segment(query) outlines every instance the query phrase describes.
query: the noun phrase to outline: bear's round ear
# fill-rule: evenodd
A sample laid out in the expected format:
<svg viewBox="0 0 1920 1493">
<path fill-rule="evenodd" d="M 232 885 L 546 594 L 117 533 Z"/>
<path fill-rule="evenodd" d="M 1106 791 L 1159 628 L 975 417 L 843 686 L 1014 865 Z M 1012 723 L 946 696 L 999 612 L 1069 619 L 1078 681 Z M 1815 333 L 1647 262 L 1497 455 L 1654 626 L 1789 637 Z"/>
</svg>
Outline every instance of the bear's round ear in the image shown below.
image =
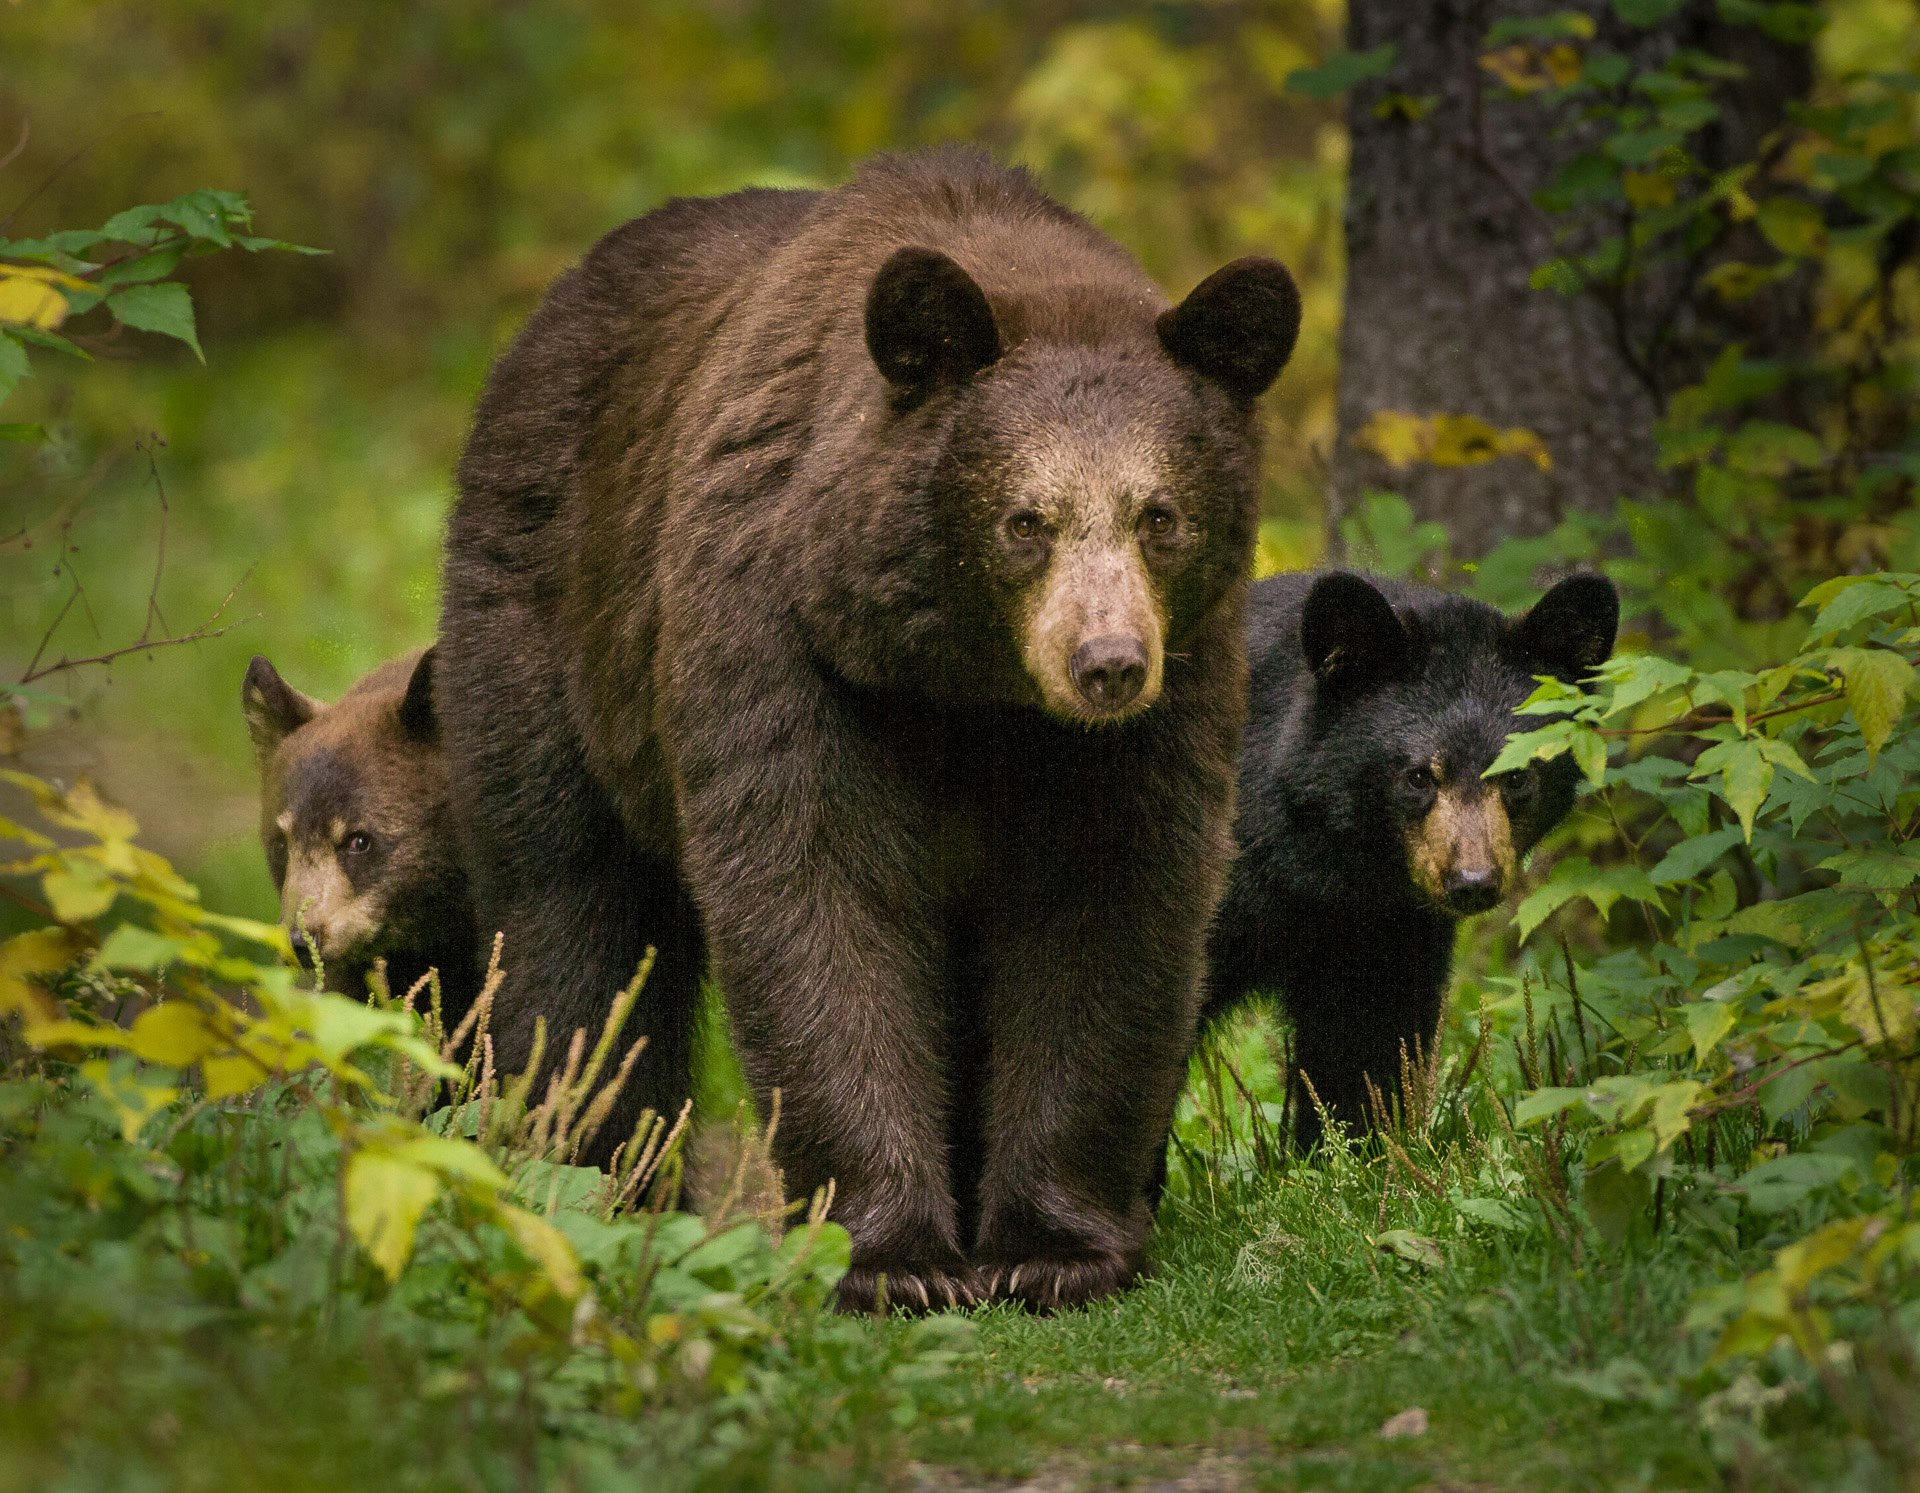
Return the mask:
<svg viewBox="0 0 1920 1493">
<path fill-rule="evenodd" d="M 1337 570 L 1319 577 L 1307 595 L 1301 618 L 1301 645 L 1309 668 L 1322 685 L 1357 686 L 1394 676 L 1406 666 L 1415 646 L 1407 628 L 1384 595 L 1362 576 Z"/>
<path fill-rule="evenodd" d="M 1176 363 L 1219 384 L 1237 399 L 1249 403 L 1267 390 L 1291 356 L 1300 327 L 1301 301 L 1291 274 L 1279 262 L 1263 257 L 1247 257 L 1232 262 L 1214 272 L 1177 305 L 1161 314 L 1156 325 L 1163 346 Z"/>
<path fill-rule="evenodd" d="M 255 655 L 250 662 L 243 680 L 242 699 L 243 709 L 257 759 L 262 762 L 270 758 L 284 738 L 310 721 L 322 707 L 319 702 L 293 689 L 263 656 Z"/>
<path fill-rule="evenodd" d="M 1549 589 L 1528 612 L 1510 624 L 1509 635 L 1512 646 L 1535 671 L 1571 681 L 1585 677 L 1610 657 L 1617 634 L 1620 607 L 1617 590 L 1609 579 L 1595 574 L 1578 574 L 1565 578 Z"/>
<path fill-rule="evenodd" d="M 1001 352 L 999 328 L 981 287 L 952 258 L 929 248 L 911 246 L 898 249 L 879 270 L 870 285 L 865 306 L 865 335 L 870 356 L 903 404 L 915 403 L 939 385 L 963 382 L 997 359 Z"/>
<path fill-rule="evenodd" d="M 417 742 L 430 743 L 438 740 L 439 730 L 433 699 L 433 678 L 435 649 L 430 646 L 422 654 L 415 666 L 399 709 L 399 721 L 406 734 Z"/>
</svg>

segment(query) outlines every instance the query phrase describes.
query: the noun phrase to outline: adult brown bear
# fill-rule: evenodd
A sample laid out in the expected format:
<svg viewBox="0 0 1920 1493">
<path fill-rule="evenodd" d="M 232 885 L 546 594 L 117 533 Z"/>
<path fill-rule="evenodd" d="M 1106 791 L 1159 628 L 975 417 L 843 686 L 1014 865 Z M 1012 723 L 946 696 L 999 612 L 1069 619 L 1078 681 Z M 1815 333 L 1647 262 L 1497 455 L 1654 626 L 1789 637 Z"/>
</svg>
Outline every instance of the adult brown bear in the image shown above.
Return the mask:
<svg viewBox="0 0 1920 1493">
<path fill-rule="evenodd" d="M 1119 247 L 1014 172 L 969 153 L 876 159 L 845 188 L 677 201 L 612 233 L 555 286 L 489 381 L 462 464 L 448 545 L 439 693 L 483 930 L 504 929 L 506 977 L 495 1020 L 504 1065 L 526 1059 L 537 1014 L 558 1032 L 596 1021 L 651 944 L 659 953 L 637 1020 L 651 1039 L 628 1104 L 675 1110 L 687 1090 L 689 1026 L 709 946 L 751 1082 L 782 1095 L 777 1155 L 794 1195 L 831 1181 L 855 1250 L 841 1304 L 938 1304 L 999 1296 L 1052 1308 L 1116 1290 L 1139 1272 L 1150 1217 L 1142 1194 L 1183 1075 L 1197 1009 L 1205 927 L 1228 857 L 1235 756 L 1246 707 L 1242 615 L 1256 511 L 1255 402 L 1291 354 L 1299 299 L 1284 269 L 1258 258 L 1227 265 L 1173 309 Z"/>
</svg>

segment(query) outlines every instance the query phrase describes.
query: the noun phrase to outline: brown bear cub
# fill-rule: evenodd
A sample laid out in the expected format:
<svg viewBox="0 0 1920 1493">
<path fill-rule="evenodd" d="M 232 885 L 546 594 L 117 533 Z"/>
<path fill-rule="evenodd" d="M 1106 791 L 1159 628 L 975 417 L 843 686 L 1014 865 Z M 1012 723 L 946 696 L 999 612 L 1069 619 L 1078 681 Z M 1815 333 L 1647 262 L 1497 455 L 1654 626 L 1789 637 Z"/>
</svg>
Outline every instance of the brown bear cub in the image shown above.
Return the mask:
<svg viewBox="0 0 1920 1493">
<path fill-rule="evenodd" d="M 291 941 L 303 964 L 323 967 L 329 989 L 365 998 L 375 959 L 386 959 L 389 989 L 403 995 L 428 969 L 438 969 L 446 1020 L 457 1023 L 478 993 L 478 937 L 449 811 L 447 769 L 433 705 L 433 651 L 429 648 L 379 666 L 330 707 L 291 688 L 264 657 L 254 656 L 243 681 L 243 706 L 261 775 L 261 836 Z"/>
<path fill-rule="evenodd" d="M 1258 494 L 1255 403 L 1292 352 L 1299 300 L 1287 272 L 1267 259 L 1232 263 L 1172 307 L 1124 251 L 1017 172 L 970 153 L 879 158 L 834 192 L 760 191 L 672 203 L 612 233 L 555 287 L 490 377 L 463 460 L 447 555 L 440 702 L 482 927 L 506 933 L 495 1031 L 506 1066 L 527 1054 L 537 1015 L 558 1031 L 596 1023 L 650 945 L 658 956 L 635 1020 L 649 1038 L 630 1101 L 673 1113 L 686 1093 L 694 997 L 710 951 L 747 1072 L 764 1107 L 780 1094 L 777 1158 L 796 1197 L 830 1182 L 854 1252 L 839 1298 L 847 1308 L 1013 1299 L 1050 1309 L 1112 1293 L 1140 1271 L 1150 1218 L 1144 1195 L 1194 1036 L 1206 921 L 1228 860 L 1234 764 L 1246 706 L 1242 621 Z"/>
<path fill-rule="evenodd" d="M 1305 1149 L 1322 1136 L 1321 1119 L 1297 1080 L 1302 1071 L 1331 1115 L 1360 1131 L 1372 1121 L 1369 1083 L 1389 1102 L 1398 1090 L 1402 1054 L 1433 1047 L 1459 920 L 1497 905 L 1513 886 L 1522 858 L 1572 806 L 1578 771 L 1565 755 L 1487 780 L 1482 776 L 1512 733 L 1541 723 L 1514 713 L 1541 674 L 1575 682 L 1608 658 L 1614 644 L 1620 605 L 1611 581 L 1580 574 L 1557 583 L 1523 616 L 1509 620 L 1487 605 L 1424 586 L 1336 572 L 1278 575 L 1253 586 L 1248 618 L 1252 708 L 1240 768 L 1236 831 L 1239 849 L 1210 938 L 1208 1020 L 1256 990 L 1278 994 L 1294 1026 L 1296 1140 Z"/>
</svg>

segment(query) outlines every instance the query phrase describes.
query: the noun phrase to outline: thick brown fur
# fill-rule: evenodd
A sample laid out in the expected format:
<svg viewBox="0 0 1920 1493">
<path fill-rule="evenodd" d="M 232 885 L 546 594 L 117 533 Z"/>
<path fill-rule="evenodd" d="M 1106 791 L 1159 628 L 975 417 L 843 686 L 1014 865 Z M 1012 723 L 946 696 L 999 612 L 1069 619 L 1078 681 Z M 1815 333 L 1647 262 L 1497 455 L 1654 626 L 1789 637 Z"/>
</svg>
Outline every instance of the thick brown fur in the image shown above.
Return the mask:
<svg viewBox="0 0 1920 1493">
<path fill-rule="evenodd" d="M 468 884 L 450 817 L 447 770 L 432 703 L 432 650 L 419 650 L 374 669 L 330 707 L 291 688 L 263 656 L 250 661 L 241 699 L 261 776 L 261 838 L 289 934 L 303 962 L 322 966 L 329 989 L 364 998 L 376 959 L 386 960 L 389 989 L 403 994 L 430 969 L 439 971 L 444 1013 L 455 1021 L 478 994 L 479 968 Z"/>
<path fill-rule="evenodd" d="M 495 1018 L 504 1063 L 526 1059 L 537 1018 L 558 1031 L 595 1024 L 651 944 L 659 954 L 635 1021 L 650 1039 L 615 1138 L 641 1103 L 672 1112 L 685 1098 L 694 994 L 710 953 L 759 1099 L 782 1095 L 777 1157 L 794 1196 L 831 1182 L 855 1248 L 841 1303 L 935 1305 L 991 1295 L 1067 1307 L 1121 1287 L 1141 1269 L 1149 1217 L 1143 1191 L 1181 1081 L 1198 1004 L 1204 928 L 1227 861 L 1235 754 L 1246 703 L 1241 613 L 1257 503 L 1253 403 L 1291 351 L 1299 304 L 1284 271 L 1264 260 L 1230 265 L 1172 310 L 1125 253 L 1015 173 L 971 154 L 880 158 L 834 193 L 766 192 L 672 203 L 610 235 L 554 289 L 492 376 L 466 450 L 448 546 L 440 692 L 483 930 L 504 929 L 506 976 Z"/>
</svg>

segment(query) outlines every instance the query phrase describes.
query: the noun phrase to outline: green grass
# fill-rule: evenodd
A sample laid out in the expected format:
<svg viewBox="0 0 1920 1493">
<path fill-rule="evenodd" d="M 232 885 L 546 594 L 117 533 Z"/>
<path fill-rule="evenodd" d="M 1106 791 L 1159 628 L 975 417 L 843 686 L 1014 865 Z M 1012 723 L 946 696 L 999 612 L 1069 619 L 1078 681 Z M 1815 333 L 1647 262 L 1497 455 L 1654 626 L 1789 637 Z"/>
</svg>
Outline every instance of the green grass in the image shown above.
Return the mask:
<svg viewBox="0 0 1920 1493">
<path fill-rule="evenodd" d="M 1161 1213 L 1152 1278 L 1113 1302 L 1047 1319 L 999 1307 L 974 1314 L 975 1339 L 953 1356 L 946 1326 L 844 1319 L 775 1303 L 778 1336 L 725 1394 L 667 1383 L 644 1404 L 621 1408 L 583 1388 L 584 1362 L 551 1370 L 509 1323 L 457 1306 L 459 1287 L 332 1298 L 320 1314 L 276 1310 L 273 1291 L 223 1283 L 217 1242 L 189 1239 L 165 1216 L 138 1229 L 116 1223 L 114 1174 L 138 1174 L 137 1157 L 89 1142 L 84 1105 L 50 1119 L 0 1191 L 10 1227 L 61 1247 L 14 1252 L 21 1267 L 0 1272 L 0 1489 L 907 1487 L 1478 1488 L 1895 1487 L 1896 1479 L 1805 1390 L 1766 1428 L 1727 1408 L 1739 1395 L 1680 1324 L 1696 1289 L 1761 1262 L 1706 1215 L 1677 1214 L 1664 1232 L 1617 1251 L 1560 1249 L 1524 1204 L 1502 1230 L 1468 1221 L 1453 1199 L 1419 1192 L 1378 1155 L 1253 1167 L 1239 1148 L 1175 1182 Z M 1204 1082 L 1188 1096 L 1182 1131 L 1247 1132 L 1246 1117 L 1210 1113 Z M 1238 1054 L 1258 1096 L 1277 1095 L 1251 1032 L 1238 1033 Z M 1380 1426 L 1415 1406 L 1427 1414 L 1424 1434 L 1386 1440 Z M 1479 1142 L 1463 1169 L 1484 1180 L 1500 1173 L 1495 1149 Z M 249 1207 L 315 1223 L 284 1198 L 257 1195 Z M 717 1043 L 709 1093 L 729 1092 Z M 325 1234 L 305 1250 L 312 1269 L 334 1248 Z"/>
</svg>

